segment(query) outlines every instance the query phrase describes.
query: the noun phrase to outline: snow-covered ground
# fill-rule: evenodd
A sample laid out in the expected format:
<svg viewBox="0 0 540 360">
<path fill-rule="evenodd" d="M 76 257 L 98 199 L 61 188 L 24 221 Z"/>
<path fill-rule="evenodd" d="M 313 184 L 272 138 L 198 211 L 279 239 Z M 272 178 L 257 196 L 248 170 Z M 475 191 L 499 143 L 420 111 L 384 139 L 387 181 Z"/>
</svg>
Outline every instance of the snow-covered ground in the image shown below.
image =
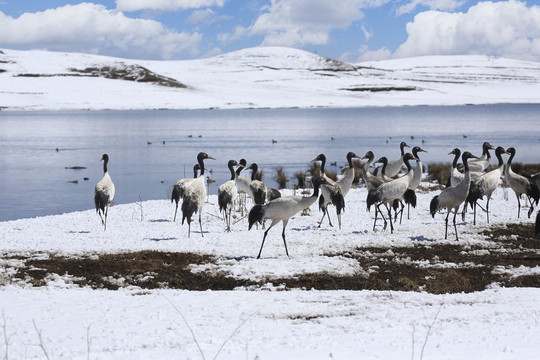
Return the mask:
<svg viewBox="0 0 540 360">
<path fill-rule="evenodd" d="M 187 226 L 172 222 L 175 206 L 165 200 L 113 206 L 110 210 L 107 231 L 104 231 L 94 210 L 0 223 L 0 238 L 4 255 L 45 256 L 49 253 L 67 255 L 94 254 L 146 250 L 189 252 L 213 255 L 218 258 L 216 265 L 194 266 L 191 271 L 225 274 L 237 278 L 267 281 L 268 285 L 255 290 L 243 288 L 228 292 L 224 291 L 144 290 L 127 286 L 116 291 L 80 289 L 69 276 L 49 277 L 47 287 L 35 288 L 10 276 L 19 265 L 15 259 L 2 264 L 0 278 L 4 284 L 0 289 L 0 333 L 6 334 L 8 347 L 0 340 L 0 355 L 9 354 L 8 358 L 45 359 L 44 349 L 51 359 L 119 359 L 175 358 L 186 359 L 213 358 L 225 343 L 217 359 L 351 359 L 425 358 L 434 359 L 536 359 L 539 350 L 540 288 L 502 288 L 495 284 L 490 289 L 475 293 L 436 295 L 420 292 L 368 291 L 281 291 L 279 284 L 272 284 L 272 278 L 292 277 L 309 273 L 350 274 L 368 271 L 348 257 L 328 256 L 371 246 L 392 249 L 417 243 L 456 244 L 453 229 L 449 227 L 449 240 L 444 240 L 444 213 L 437 214 L 433 220 L 429 213 L 429 202 L 436 192 L 418 194 L 418 207 L 411 210 L 411 219 L 397 225 L 393 234 L 379 226 L 376 232 L 371 231 L 373 218 L 365 209 L 366 189 L 360 188 L 349 191 L 341 230 L 324 224 L 320 229 L 316 225 L 321 215 L 314 203 L 308 216 L 295 216 L 289 223 L 286 233 L 291 259 L 287 258 L 281 238 L 281 223 L 270 231 L 260 260 L 255 259 L 261 243 L 263 230 L 247 230 L 247 220 L 238 214 L 231 233 L 227 233 L 218 211 L 216 196 L 210 196 L 203 210 L 204 237 L 200 236 L 197 222 L 193 223 L 191 238 L 187 238 Z M 491 225 L 533 221 L 527 218 L 517 219 L 517 203 L 510 189 L 498 188 L 491 203 Z M 475 227 L 469 214 L 466 222 L 458 222 L 460 242 L 464 247 L 488 243 L 481 231 L 487 228 L 484 214 L 480 213 Z M 497 270 L 537 275 L 540 269 L 523 267 L 517 269 L 509 268 Z M 335 223 L 335 209 L 330 210 Z"/>
<path fill-rule="evenodd" d="M 124 59 L 84 54 L 37 51 L 19 51 L 4 49 L 0 55 L 0 109 L 18 110 L 111 109 L 170 109 L 320 107 L 342 107 L 486 104 L 505 103 L 540 103 L 540 63 L 485 56 L 437 56 L 353 64 L 344 63 L 299 50 L 275 47 L 256 47 L 205 59 L 178 61 L 149 61 Z M 111 68 L 129 73 L 135 73 L 135 68 L 143 67 L 162 77 L 173 79 L 187 86 L 183 88 L 170 87 L 148 83 L 88 76 L 83 70 L 90 68 Z"/>
<path fill-rule="evenodd" d="M 260 260 L 255 259 L 262 240 L 263 230 L 247 230 L 247 220 L 237 217 L 232 233 L 226 233 L 216 205 L 216 196 L 211 196 L 203 211 L 204 238 L 199 235 L 197 221 L 193 222 L 192 237 L 187 239 L 187 227 L 171 221 L 175 209 L 169 201 L 161 200 L 113 206 L 109 211 L 108 230 L 104 231 L 94 210 L 20 220 L 0 222 L 0 241 L 3 255 L 0 264 L 0 357 L 7 359 L 327 359 L 537 359 L 540 348 L 540 288 L 502 288 L 495 284 L 483 292 L 437 295 L 421 292 L 284 290 L 271 279 L 318 273 L 349 275 L 368 271 L 346 256 L 327 256 L 370 246 L 389 248 L 411 246 L 415 243 L 455 244 L 453 228 L 449 228 L 449 240 L 444 240 L 444 213 L 429 216 L 429 202 L 434 193 L 418 193 L 418 208 L 393 232 L 372 229 L 373 216 L 365 211 L 365 188 L 349 191 L 342 229 L 316 226 L 321 215 L 313 204 L 310 216 L 295 216 L 289 223 L 286 234 L 291 259 L 285 257 L 280 224 L 270 231 Z M 485 56 L 428 57 L 356 64 L 348 64 L 293 49 L 277 48 L 252 48 L 203 60 L 177 61 L 140 61 L 81 54 L 4 50 L 0 52 L 0 110 L 129 109 L 177 109 L 281 107 L 335 107 L 517 103 L 540 103 L 540 64 Z M 224 274 L 240 279 L 268 281 L 262 288 L 225 291 L 144 290 L 128 286 L 116 291 L 80 289 L 67 274 L 47 278 L 47 286 L 36 288 L 13 276 L 22 262 L 14 257 L 46 257 L 50 254 L 75 256 L 146 250 L 204 253 L 218 257 L 215 265 L 193 266 L 191 271 Z M 86 69 L 107 67 L 128 73 L 145 68 L 157 75 L 183 83 L 186 88 L 90 76 Z M 532 221 L 526 218 L 518 219 L 514 194 L 499 187 L 491 203 L 491 223 L 503 227 L 508 223 Z M 462 246 L 488 243 L 481 231 L 487 229 L 482 212 L 475 227 L 469 219 L 458 224 Z M 497 268 L 511 274 L 539 274 L 540 268 Z"/>
</svg>

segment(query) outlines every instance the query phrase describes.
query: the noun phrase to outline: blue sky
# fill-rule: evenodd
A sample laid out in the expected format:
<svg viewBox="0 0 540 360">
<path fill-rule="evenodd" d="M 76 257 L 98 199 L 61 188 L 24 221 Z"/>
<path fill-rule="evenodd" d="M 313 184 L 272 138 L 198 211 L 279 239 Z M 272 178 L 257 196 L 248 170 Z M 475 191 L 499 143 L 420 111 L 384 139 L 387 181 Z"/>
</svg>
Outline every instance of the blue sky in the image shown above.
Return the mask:
<svg viewBox="0 0 540 360">
<path fill-rule="evenodd" d="M 396 0 L 167 0 L 116 0 L 86 2 L 53 0 L 0 0 L 0 47 L 14 49 L 41 49 L 57 51 L 80 52 L 140 59 L 186 59 L 201 58 L 255 46 L 288 46 L 351 62 L 427 55 L 482 54 L 540 61 L 540 6 L 538 1 Z"/>
</svg>

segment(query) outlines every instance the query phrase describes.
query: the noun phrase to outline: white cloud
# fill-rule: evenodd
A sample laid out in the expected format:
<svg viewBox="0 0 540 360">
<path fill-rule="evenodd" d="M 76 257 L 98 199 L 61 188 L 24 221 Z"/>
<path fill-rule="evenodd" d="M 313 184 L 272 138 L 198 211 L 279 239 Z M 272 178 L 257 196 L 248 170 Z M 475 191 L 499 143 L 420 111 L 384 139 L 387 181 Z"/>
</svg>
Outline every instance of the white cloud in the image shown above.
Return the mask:
<svg viewBox="0 0 540 360">
<path fill-rule="evenodd" d="M 203 10 L 199 10 L 195 11 L 188 17 L 187 21 L 193 24 L 197 24 L 202 23 L 210 24 L 216 21 L 216 15 L 214 11 L 210 9 L 205 9 Z"/>
<path fill-rule="evenodd" d="M 0 45 L 27 48 L 37 48 L 60 51 L 68 51 L 93 52 L 103 54 L 126 57 L 170 59 L 182 54 L 196 55 L 202 35 L 198 33 L 173 32 L 163 27 L 161 23 L 152 20 L 136 19 L 130 19 L 121 12 L 113 10 L 107 10 L 104 6 L 87 3 L 81 3 L 35 13 L 26 13 L 17 18 L 11 18 L 0 11 Z"/>
<path fill-rule="evenodd" d="M 235 29 L 234 33 L 222 33 L 217 35 L 217 38 L 219 42 L 225 45 L 230 43 L 243 37 L 249 34 L 249 29 L 241 26 L 237 26 Z"/>
<path fill-rule="evenodd" d="M 251 34 L 264 35 L 263 45 L 302 46 L 307 44 L 322 45 L 328 43 L 330 32 L 334 29 L 344 29 L 354 22 L 364 17 L 362 10 L 369 7 L 379 6 L 387 2 L 387 0 L 342 0 L 337 3 L 326 0 L 271 0 L 271 4 L 263 8 L 264 13 L 260 16 L 250 28 Z"/>
<path fill-rule="evenodd" d="M 116 2 L 118 10 L 129 12 L 141 10 L 176 11 L 174 10 L 206 7 L 217 6 L 222 7 L 226 0 L 149 0 L 117 0 Z"/>
<path fill-rule="evenodd" d="M 437 54 L 486 54 L 534 60 L 540 60 L 540 6 L 529 6 L 524 2 L 511 0 L 500 2 L 481 2 L 471 7 L 467 13 L 453 13 L 434 11 L 423 12 L 416 15 L 413 22 L 407 24 L 408 39 L 395 52 L 395 57 L 402 57 Z"/>
<path fill-rule="evenodd" d="M 404 14 L 413 12 L 418 6 L 423 6 L 427 7 L 431 10 L 442 10 L 449 11 L 454 10 L 463 5 L 467 1 L 461 0 L 411 0 L 406 5 L 400 6 L 395 13 L 399 16 Z"/>
</svg>

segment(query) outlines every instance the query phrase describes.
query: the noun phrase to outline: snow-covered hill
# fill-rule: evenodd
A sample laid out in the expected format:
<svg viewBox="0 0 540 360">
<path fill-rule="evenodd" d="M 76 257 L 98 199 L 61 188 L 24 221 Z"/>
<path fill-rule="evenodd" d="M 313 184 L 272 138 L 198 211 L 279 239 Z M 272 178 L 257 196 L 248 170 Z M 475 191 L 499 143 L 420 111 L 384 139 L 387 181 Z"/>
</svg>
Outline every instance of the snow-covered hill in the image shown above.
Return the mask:
<svg viewBox="0 0 540 360">
<path fill-rule="evenodd" d="M 110 109 L 175 109 L 293 107 L 351 107 L 374 106 L 482 104 L 505 103 L 540 103 L 540 63 L 529 62 L 485 56 L 435 56 L 353 64 L 343 62 L 296 49 L 273 47 L 256 47 L 201 60 L 169 61 L 154 61 L 132 60 L 85 54 L 30 51 L 0 50 L 0 109 L 17 110 Z"/>
</svg>

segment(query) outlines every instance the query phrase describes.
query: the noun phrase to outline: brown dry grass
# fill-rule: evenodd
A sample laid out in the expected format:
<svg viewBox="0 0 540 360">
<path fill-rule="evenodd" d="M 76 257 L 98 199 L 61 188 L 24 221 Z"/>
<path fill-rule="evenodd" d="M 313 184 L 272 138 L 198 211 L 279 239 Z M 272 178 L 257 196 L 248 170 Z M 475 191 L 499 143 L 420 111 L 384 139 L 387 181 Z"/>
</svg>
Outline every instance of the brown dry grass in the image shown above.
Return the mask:
<svg viewBox="0 0 540 360">
<path fill-rule="evenodd" d="M 248 280 L 237 280 L 223 274 L 190 272 L 191 264 L 215 263 L 215 257 L 184 253 L 146 251 L 117 254 L 104 254 L 97 256 L 76 258 L 51 255 L 46 259 L 39 259 L 35 257 L 3 256 L 7 260 L 16 258 L 24 261 L 24 266 L 19 269 L 11 281 L 23 280 L 27 283 L 37 287 L 46 285 L 47 276 L 53 274 L 74 276 L 72 283 L 97 289 L 103 288 L 114 290 L 124 286 L 135 286 L 145 289 L 168 288 L 194 290 L 229 290 L 239 287 L 260 287 L 269 282 L 282 286 L 286 289 L 298 288 L 305 289 L 334 290 L 343 289 L 347 290 L 424 291 L 436 294 L 480 291 L 495 283 L 505 286 L 515 286 L 540 287 L 540 275 L 511 276 L 503 272 L 493 271 L 497 268 L 516 268 L 523 265 L 530 268 L 540 266 L 540 241 L 534 238 L 533 224 L 511 224 L 504 228 L 495 227 L 482 233 L 488 241 L 488 246 L 465 246 L 457 242 L 453 244 L 439 244 L 427 242 L 415 242 L 409 247 L 396 247 L 389 253 L 387 248 L 361 247 L 346 253 L 330 253 L 326 256 L 344 256 L 356 260 L 363 271 L 357 274 L 345 276 L 321 273 L 307 274 L 292 278 L 268 278 L 259 282 Z"/>
</svg>

